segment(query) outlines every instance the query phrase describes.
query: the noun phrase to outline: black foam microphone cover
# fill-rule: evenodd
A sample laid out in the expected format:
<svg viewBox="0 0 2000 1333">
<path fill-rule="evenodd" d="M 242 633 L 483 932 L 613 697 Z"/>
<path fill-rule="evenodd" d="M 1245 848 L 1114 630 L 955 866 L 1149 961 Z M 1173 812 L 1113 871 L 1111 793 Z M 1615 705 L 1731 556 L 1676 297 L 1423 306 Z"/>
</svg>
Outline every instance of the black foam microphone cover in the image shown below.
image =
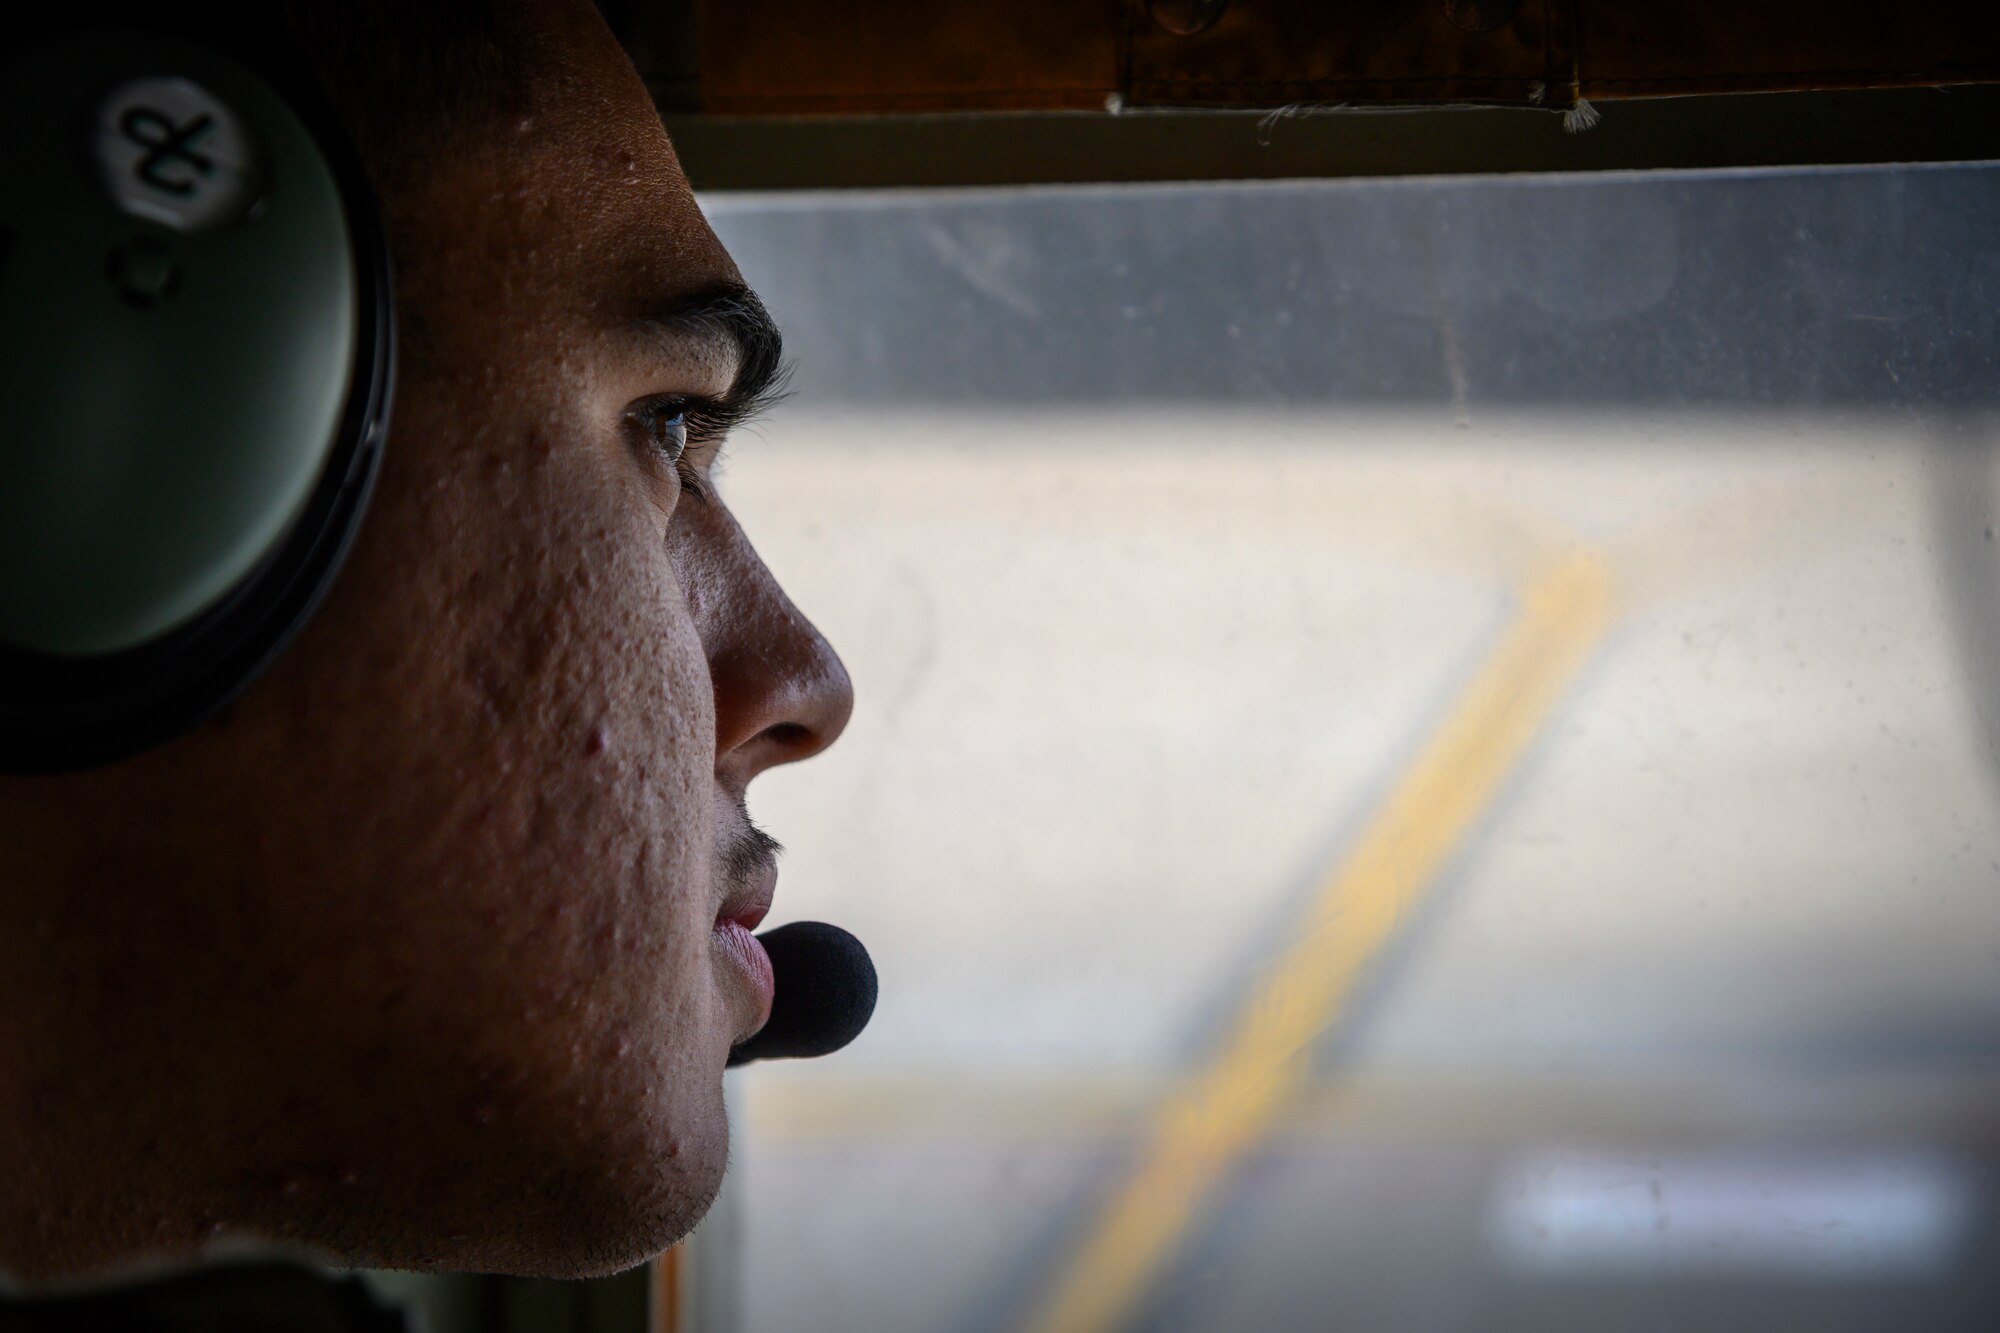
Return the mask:
<svg viewBox="0 0 2000 1333">
<path fill-rule="evenodd" d="M 804 921 L 781 926 L 757 937 L 771 959 L 775 985 L 771 1014 L 765 1025 L 752 1037 L 732 1049 L 727 1062 L 731 1067 L 761 1059 L 817 1057 L 846 1046 L 869 1022 L 877 997 L 877 975 L 865 947 L 851 934 L 827 923 Z"/>
</svg>

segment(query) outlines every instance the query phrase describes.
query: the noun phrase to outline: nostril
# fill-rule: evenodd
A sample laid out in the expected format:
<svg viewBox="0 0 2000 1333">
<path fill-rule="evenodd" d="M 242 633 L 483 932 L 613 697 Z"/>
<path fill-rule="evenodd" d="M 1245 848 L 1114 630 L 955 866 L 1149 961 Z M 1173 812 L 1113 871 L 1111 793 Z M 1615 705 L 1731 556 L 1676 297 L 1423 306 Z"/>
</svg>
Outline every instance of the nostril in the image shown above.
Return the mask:
<svg viewBox="0 0 2000 1333">
<path fill-rule="evenodd" d="M 811 730 L 802 724 L 791 722 L 776 723 L 765 730 L 764 735 L 775 747 L 787 752 L 794 752 L 816 748 L 816 741 Z"/>
</svg>

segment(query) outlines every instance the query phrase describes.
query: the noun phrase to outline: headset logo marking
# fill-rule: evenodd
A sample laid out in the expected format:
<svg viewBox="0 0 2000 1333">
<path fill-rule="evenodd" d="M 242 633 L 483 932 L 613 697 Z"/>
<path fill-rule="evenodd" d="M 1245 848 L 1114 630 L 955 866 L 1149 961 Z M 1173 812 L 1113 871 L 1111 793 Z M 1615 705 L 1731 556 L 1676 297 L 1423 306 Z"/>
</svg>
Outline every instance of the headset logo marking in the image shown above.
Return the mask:
<svg viewBox="0 0 2000 1333">
<path fill-rule="evenodd" d="M 86 148 L 100 192 L 119 210 L 185 234 L 196 234 L 255 219 L 263 207 L 267 180 L 262 143 L 241 111 L 210 89 L 183 76 L 163 73 L 139 76 L 115 84 L 98 95 L 91 119 Z"/>
<path fill-rule="evenodd" d="M 164 173 L 183 161 L 201 177 L 211 176 L 216 168 L 213 159 L 194 149 L 215 130 L 215 121 L 212 115 L 203 112 L 185 125 L 177 126 L 169 116 L 149 106 L 133 106 L 125 111 L 120 121 L 120 129 L 128 140 L 146 151 L 135 166 L 136 175 L 149 186 L 182 197 L 192 196 L 198 183 L 188 176 L 170 177 Z"/>
</svg>

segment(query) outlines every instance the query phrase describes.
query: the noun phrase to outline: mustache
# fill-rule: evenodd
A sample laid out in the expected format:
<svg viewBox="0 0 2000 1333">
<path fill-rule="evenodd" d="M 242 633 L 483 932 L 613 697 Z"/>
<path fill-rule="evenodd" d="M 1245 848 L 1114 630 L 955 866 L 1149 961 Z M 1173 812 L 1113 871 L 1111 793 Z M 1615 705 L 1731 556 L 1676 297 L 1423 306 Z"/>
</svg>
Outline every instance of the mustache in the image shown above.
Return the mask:
<svg viewBox="0 0 2000 1333">
<path fill-rule="evenodd" d="M 720 850 L 719 860 L 728 882 L 742 882 L 766 865 L 772 863 L 785 850 L 783 844 L 755 823 L 748 812 L 745 799 L 740 795 L 734 803 L 742 819 L 743 834 L 730 839 Z"/>
</svg>

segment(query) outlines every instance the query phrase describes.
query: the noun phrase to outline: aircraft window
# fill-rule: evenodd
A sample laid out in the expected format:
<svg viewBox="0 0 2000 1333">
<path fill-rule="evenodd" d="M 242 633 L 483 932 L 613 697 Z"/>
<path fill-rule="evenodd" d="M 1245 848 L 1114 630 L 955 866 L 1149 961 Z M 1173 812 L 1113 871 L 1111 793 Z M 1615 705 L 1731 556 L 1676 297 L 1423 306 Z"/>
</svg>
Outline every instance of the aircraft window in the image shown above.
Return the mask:
<svg viewBox="0 0 2000 1333">
<path fill-rule="evenodd" d="M 851 668 L 859 706 L 843 741 L 809 766 L 766 774 L 751 808 L 787 838 L 777 915 L 837 919 L 868 941 L 883 981 L 873 1025 L 837 1060 L 732 1073 L 735 1158 L 723 1200 L 688 1251 L 703 1330 L 1544 1329 L 1993 1329 L 2000 1318 L 2000 498 L 1994 443 L 2000 383 L 2000 169 L 1966 166 L 706 197 L 716 228 L 785 328 L 799 367 L 791 400 L 733 451 L 719 488 Z"/>
</svg>

